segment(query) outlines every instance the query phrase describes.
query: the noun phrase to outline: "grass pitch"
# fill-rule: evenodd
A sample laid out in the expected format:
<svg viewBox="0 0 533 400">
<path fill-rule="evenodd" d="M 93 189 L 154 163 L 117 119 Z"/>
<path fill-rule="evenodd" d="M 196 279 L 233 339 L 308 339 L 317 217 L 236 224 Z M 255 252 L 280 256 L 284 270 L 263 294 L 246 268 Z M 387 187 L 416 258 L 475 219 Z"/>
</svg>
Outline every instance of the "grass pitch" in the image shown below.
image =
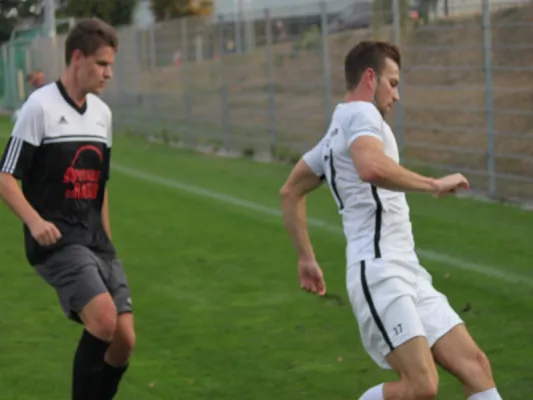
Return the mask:
<svg viewBox="0 0 533 400">
<path fill-rule="evenodd" d="M 114 142 L 114 169 L 110 183 L 110 207 L 113 237 L 128 274 L 133 295 L 138 341 L 130 371 L 124 381 L 118 400 L 166 399 L 171 400 L 231 399 L 264 400 L 279 399 L 354 400 L 369 387 L 394 376 L 378 369 L 362 349 L 356 324 L 345 293 L 344 239 L 338 230 L 340 219 L 325 187 L 309 198 L 309 212 L 318 222 L 310 228 L 317 256 L 324 270 L 330 293 L 339 294 L 343 302 L 324 300 L 299 291 L 296 273 L 295 257 L 277 211 L 279 207 L 277 192 L 290 169 L 286 166 L 261 164 L 241 159 L 223 159 L 149 143 L 139 138 L 117 136 Z M 489 355 L 502 396 L 507 400 L 530 398 L 533 391 L 532 367 L 533 351 L 533 304 L 531 297 L 533 286 L 531 232 L 533 214 L 513 207 L 452 198 L 439 200 L 423 195 L 409 195 L 416 239 L 422 251 L 422 260 L 433 275 L 436 287 L 445 292 L 467 323 L 472 334 Z M 72 356 L 81 330 L 63 317 L 53 290 L 41 281 L 24 259 L 21 225 L 5 207 L 0 207 L 0 261 L 0 279 L 6 287 L 0 294 L 3 312 L 0 321 L 0 384 L 3 400 L 68 399 Z M 443 372 L 438 400 L 464 399 L 459 384 Z M 9 135 L 10 123 L 4 122 L 0 130 Z"/>
</svg>

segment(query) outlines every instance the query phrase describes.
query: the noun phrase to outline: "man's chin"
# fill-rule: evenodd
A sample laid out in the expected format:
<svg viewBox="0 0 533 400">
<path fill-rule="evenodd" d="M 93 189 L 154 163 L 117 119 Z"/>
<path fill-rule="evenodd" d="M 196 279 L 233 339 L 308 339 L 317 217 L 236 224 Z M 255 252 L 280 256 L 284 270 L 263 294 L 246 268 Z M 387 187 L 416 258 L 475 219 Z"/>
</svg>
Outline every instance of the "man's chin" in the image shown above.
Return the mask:
<svg viewBox="0 0 533 400">
<path fill-rule="evenodd" d="M 90 92 L 95 95 L 100 95 L 104 90 L 105 86 L 99 86 L 95 88 L 94 87 L 92 91 Z"/>
<path fill-rule="evenodd" d="M 385 117 L 389 114 L 392 109 L 392 105 L 388 105 L 390 106 L 380 107 L 379 110 L 383 117 Z"/>
</svg>

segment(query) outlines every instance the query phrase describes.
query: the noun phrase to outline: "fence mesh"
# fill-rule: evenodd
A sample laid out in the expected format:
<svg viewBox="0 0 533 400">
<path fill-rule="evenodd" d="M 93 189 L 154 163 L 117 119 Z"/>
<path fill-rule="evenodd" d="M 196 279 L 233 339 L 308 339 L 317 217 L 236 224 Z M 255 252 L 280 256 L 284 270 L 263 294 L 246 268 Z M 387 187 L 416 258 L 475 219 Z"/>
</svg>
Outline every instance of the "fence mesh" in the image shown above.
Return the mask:
<svg viewBox="0 0 533 400">
<path fill-rule="evenodd" d="M 459 171 L 467 173 L 476 188 L 496 197 L 533 197 L 533 69 L 531 59 L 533 44 L 533 2 L 492 1 L 450 0 L 439 3 L 425 2 L 426 7 L 414 7 L 406 0 L 379 0 L 360 2 L 336 0 L 320 3 L 241 12 L 212 17 L 193 17 L 160 22 L 147 29 L 119 28 L 120 47 L 112 80 L 104 96 L 113 108 L 116 128 L 147 135 L 160 136 L 192 146 L 209 146 L 229 151 L 283 159 L 297 157 L 323 135 L 335 104 L 341 101 L 345 91 L 343 69 L 344 55 L 352 45 L 363 39 L 384 39 L 399 44 L 403 55 L 401 99 L 389 119 L 400 142 L 404 161 L 436 173 Z M 5 73 L 4 85 L 9 85 L 10 104 L 19 104 L 21 99 L 16 82 L 17 71 L 40 67 L 52 81 L 62 72 L 65 35 L 54 39 L 38 38 L 25 46 L 25 65 L 14 66 Z M 7 54 L 14 45 L 8 43 L 1 50 Z"/>
</svg>

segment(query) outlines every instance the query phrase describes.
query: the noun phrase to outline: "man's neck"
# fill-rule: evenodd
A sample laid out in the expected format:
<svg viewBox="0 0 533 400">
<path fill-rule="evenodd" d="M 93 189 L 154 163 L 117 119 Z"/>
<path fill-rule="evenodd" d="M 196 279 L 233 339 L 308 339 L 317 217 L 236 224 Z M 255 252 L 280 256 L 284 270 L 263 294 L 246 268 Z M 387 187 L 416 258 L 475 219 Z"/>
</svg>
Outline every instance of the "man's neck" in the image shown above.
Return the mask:
<svg viewBox="0 0 533 400">
<path fill-rule="evenodd" d="M 371 103 L 375 105 L 375 106 L 383 117 L 384 118 L 385 118 L 385 114 L 378 108 L 376 103 L 374 100 L 373 96 L 361 92 L 356 90 L 352 90 L 354 91 L 347 91 L 344 97 L 344 102 L 346 103 L 360 101 Z"/>
<path fill-rule="evenodd" d="M 345 93 L 344 100 L 345 102 L 364 101 L 373 103 L 374 100 L 372 95 L 367 93 L 364 93 L 362 90 L 355 89 Z"/>
<path fill-rule="evenodd" d="M 67 72 L 65 72 L 60 79 L 69 97 L 79 106 L 83 106 L 86 101 L 86 93 L 82 90 L 78 86 L 75 79 Z"/>
</svg>

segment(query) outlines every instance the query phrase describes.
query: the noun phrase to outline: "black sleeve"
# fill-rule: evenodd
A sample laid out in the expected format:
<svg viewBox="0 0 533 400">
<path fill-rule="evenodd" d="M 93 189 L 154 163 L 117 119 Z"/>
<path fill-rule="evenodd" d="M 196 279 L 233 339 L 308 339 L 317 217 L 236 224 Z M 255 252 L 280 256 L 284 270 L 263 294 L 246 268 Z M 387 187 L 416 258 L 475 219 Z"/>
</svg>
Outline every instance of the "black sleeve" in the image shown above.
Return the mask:
<svg viewBox="0 0 533 400">
<path fill-rule="evenodd" d="M 7 173 L 18 179 L 23 179 L 31 167 L 34 155 L 39 146 L 35 146 L 18 137 L 12 136 L 9 140 L 4 151 L 0 164 L 0 171 Z"/>
<path fill-rule="evenodd" d="M 106 146 L 105 148 L 104 161 L 104 166 L 103 170 L 104 180 L 106 180 L 106 181 L 110 179 L 110 173 L 111 153 L 111 148 Z"/>
<path fill-rule="evenodd" d="M 41 143 L 44 133 L 44 119 L 42 107 L 35 99 L 30 98 L 25 102 L 20 110 L 11 135 L 3 154 L 0 164 L 0 171 L 13 175 L 16 179 L 23 179 L 31 168 L 34 156 Z"/>
</svg>

